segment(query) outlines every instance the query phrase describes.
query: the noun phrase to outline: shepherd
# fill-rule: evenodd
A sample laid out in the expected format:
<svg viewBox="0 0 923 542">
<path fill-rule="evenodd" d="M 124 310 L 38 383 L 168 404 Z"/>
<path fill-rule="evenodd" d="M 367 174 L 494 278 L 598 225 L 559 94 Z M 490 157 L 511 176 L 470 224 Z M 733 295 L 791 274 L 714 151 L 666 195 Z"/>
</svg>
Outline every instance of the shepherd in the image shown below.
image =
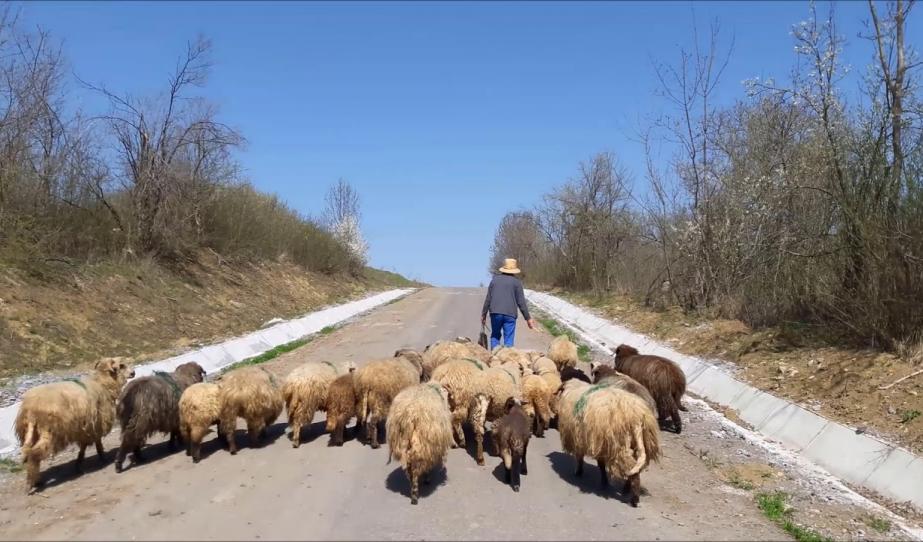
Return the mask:
<svg viewBox="0 0 923 542">
<path fill-rule="evenodd" d="M 517 275 L 522 271 L 518 268 L 517 259 L 507 258 L 498 273 L 494 275 L 489 285 L 482 311 L 481 321 L 484 326 L 489 312 L 491 323 L 490 347 L 491 351 L 499 345 L 502 336 L 505 347 L 510 347 L 514 346 L 515 330 L 518 313 L 521 312 L 530 329 L 534 329 L 534 320 L 530 317 L 521 282 Z"/>
</svg>

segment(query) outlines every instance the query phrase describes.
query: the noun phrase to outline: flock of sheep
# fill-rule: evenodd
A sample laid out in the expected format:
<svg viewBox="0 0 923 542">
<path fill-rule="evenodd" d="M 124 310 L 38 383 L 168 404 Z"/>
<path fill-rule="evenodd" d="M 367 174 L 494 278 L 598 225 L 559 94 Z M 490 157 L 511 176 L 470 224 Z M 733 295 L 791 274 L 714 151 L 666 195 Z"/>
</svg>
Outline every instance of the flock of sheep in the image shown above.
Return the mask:
<svg viewBox="0 0 923 542">
<path fill-rule="evenodd" d="M 666 358 L 640 354 L 627 344 L 616 348 L 614 366 L 594 362 L 590 377 L 577 368 L 577 347 L 563 335 L 552 342 L 547 353 L 500 347 L 491 352 L 466 338 L 435 342 L 421 353 L 403 348 L 391 358 L 373 360 L 358 368 L 351 362 L 309 362 L 295 369 L 282 381 L 261 366 L 244 366 L 225 373 L 214 383 L 204 382 L 205 372 L 196 362 L 182 364 L 172 373 L 161 372 L 132 380 L 135 372 L 119 357 L 98 361 L 94 372 L 86 377 L 42 385 L 27 391 L 15 422 L 29 492 L 40 484 L 40 463 L 71 444 L 80 446 L 75 466 L 79 473 L 87 446 L 95 445 L 101 461 L 104 457 L 102 439 L 119 420 L 122 441 L 116 454 L 115 469 L 119 473 L 129 452 L 133 462 L 142 462 L 144 441 L 155 433 L 169 434 L 171 450 L 184 443 L 194 463 L 199 463 L 201 443 L 214 424 L 231 454 L 236 454 L 235 430 L 238 418 L 245 419 L 251 446 L 257 445 L 285 407 L 293 445 L 299 447 L 303 425 L 310 424 L 317 411 L 324 411 L 332 445 L 343 445 L 347 423 L 356 417 L 354 432 L 358 439 L 363 428 L 366 442 L 371 448 L 379 448 L 378 428 L 384 422 L 391 458 L 399 461 L 411 484 L 411 502 L 417 505 L 420 485 L 432 470 L 445 462 L 449 448 L 466 447 L 463 425 L 469 424 L 476 440 L 476 464 L 484 465 L 484 438 L 488 421 L 492 423 L 491 440 L 504 465 L 507 482 L 518 492 L 521 474 L 527 474 L 527 449 L 531 434 L 539 437 L 556 422 L 563 449 L 576 458 L 576 475 L 582 475 L 585 455 L 597 459 L 603 486 L 613 477 L 624 481 L 632 506 L 639 504 L 641 471 L 660 456 L 658 421 L 681 432 L 680 409 L 686 383 L 682 369 Z"/>
</svg>

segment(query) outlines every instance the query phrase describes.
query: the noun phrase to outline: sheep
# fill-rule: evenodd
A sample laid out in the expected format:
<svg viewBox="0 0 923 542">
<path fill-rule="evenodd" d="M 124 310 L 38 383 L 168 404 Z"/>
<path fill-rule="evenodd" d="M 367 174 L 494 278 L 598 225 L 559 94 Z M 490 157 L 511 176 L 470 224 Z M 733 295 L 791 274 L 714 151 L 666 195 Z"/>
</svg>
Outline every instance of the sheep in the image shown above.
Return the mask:
<svg viewBox="0 0 923 542">
<path fill-rule="evenodd" d="M 609 477 L 617 477 L 625 481 L 623 491 L 630 494 L 630 505 L 638 507 L 640 496 L 640 474 L 651 462 L 659 459 L 660 451 L 657 420 L 644 400 L 630 392 L 603 384 L 602 391 L 592 393 L 598 384 L 584 392 L 585 404 L 581 417 L 582 439 L 586 454 L 597 459 L 602 485 L 607 487 Z"/>
<path fill-rule="evenodd" d="M 656 403 L 648 390 L 634 379 L 617 371 L 612 367 L 599 362 L 594 362 L 591 366 L 591 372 L 593 376 L 593 383 L 604 383 L 624 390 L 635 394 L 646 402 L 650 408 L 652 413 L 657 417 L 657 408 Z"/>
<path fill-rule="evenodd" d="M 357 412 L 358 424 L 366 426 L 366 439 L 374 450 L 379 447 L 378 436 L 379 423 L 386 419 L 393 400 L 401 390 L 419 383 L 422 377 L 421 356 L 416 352 L 400 349 L 393 358 L 372 361 L 355 371 L 354 383 L 357 400 Z"/>
<path fill-rule="evenodd" d="M 129 382 L 121 392 L 117 405 L 117 416 L 119 421 L 121 436 L 121 443 L 117 452 L 114 466 L 117 473 L 121 473 L 126 455 L 132 450 L 132 462 L 136 464 L 145 461 L 141 449 L 150 436 L 158 432 L 170 435 L 169 445 L 172 450 L 180 439 L 179 430 L 180 423 L 179 408 L 179 401 L 183 391 L 191 385 L 203 381 L 206 372 L 197 362 L 188 362 L 180 365 L 171 373 L 155 371 L 153 375 L 145 376 Z"/>
<path fill-rule="evenodd" d="M 558 373 L 559 371 L 557 364 L 554 361 L 547 357 L 542 355 L 533 360 L 531 368 L 535 374 L 544 374 L 550 372 Z"/>
<path fill-rule="evenodd" d="M 561 393 L 559 417 L 559 432 L 563 449 L 575 457 L 577 464 L 575 474 L 581 477 L 583 473 L 583 457 L 588 455 L 597 459 L 602 486 L 608 486 L 610 476 L 616 476 L 626 481 L 622 491 L 630 493 L 630 504 L 637 507 L 640 495 L 640 473 L 650 462 L 659 459 L 660 451 L 656 419 L 645 402 L 634 394 L 603 383 L 592 385 L 574 380 L 567 383 Z"/>
<path fill-rule="evenodd" d="M 557 392 L 557 388 L 552 388 L 542 376 L 533 374 L 523 376 L 521 388 L 526 412 L 533 418 L 533 428 L 535 436 L 541 438 L 548 427 L 553 414 L 551 410 L 551 404 L 553 396 Z"/>
<path fill-rule="evenodd" d="M 557 426 L 562 447 L 564 451 L 578 458 L 577 467 L 575 473 L 578 477 L 583 475 L 583 462 L 582 458 L 586 455 L 578 420 L 575 414 L 575 408 L 583 393 L 590 388 L 590 384 L 577 379 L 573 379 L 566 382 L 559 392 L 557 403 L 558 407 Z"/>
<path fill-rule="evenodd" d="M 507 364 L 514 363 L 520 366 L 520 372 L 527 367 L 531 367 L 532 361 L 533 353 L 525 350 L 511 347 L 504 347 L 500 346 L 494 350 L 489 360 L 489 365 L 493 367 Z"/>
<path fill-rule="evenodd" d="M 74 468 L 78 473 L 82 472 L 82 464 L 87 446 L 94 444 L 100 461 L 104 461 L 103 437 L 110 432 L 115 421 L 117 397 L 128 379 L 134 377 L 134 370 L 126 364 L 123 358 L 107 358 L 96 362 L 93 373 L 78 379 L 73 379 L 41 385 L 28 390 L 22 397 L 21 405 L 14 422 L 15 432 L 21 447 L 22 460 L 26 468 L 27 492 L 40 485 L 40 463 L 71 444 L 77 444 L 80 448 Z"/>
<path fill-rule="evenodd" d="M 683 409 L 681 402 L 686 386 L 686 378 L 684 372 L 675 362 L 659 356 L 647 355 L 640 355 L 637 350 L 630 346 L 623 344 L 615 348 L 615 366 L 616 370 L 633 378 L 647 389 L 656 402 L 659 422 L 666 424 L 667 417 L 671 420 L 674 430 L 678 435 L 682 430 L 682 424 L 679 414 L 679 410 Z"/>
<path fill-rule="evenodd" d="M 576 344 L 570 341 L 566 335 L 560 335 L 554 338 L 549 346 L 548 357 L 554 361 L 558 366 L 559 370 L 563 370 L 564 367 L 575 367 L 578 360 L 578 350 Z"/>
<path fill-rule="evenodd" d="M 329 446 L 342 446 L 344 442 L 344 436 L 345 428 L 350 419 L 356 415 L 356 397 L 354 383 L 354 374 L 350 372 L 336 378 L 330 385 L 327 393 L 325 409 L 327 414 L 326 423 L 326 431 L 331 434 Z M 353 435 L 358 436 L 359 424 L 358 420 Z"/>
<path fill-rule="evenodd" d="M 459 337 L 454 340 L 448 341 L 438 341 L 426 347 L 423 353 L 423 381 L 429 381 L 434 370 L 440 365 L 452 359 L 471 358 L 486 364 L 490 356 L 490 352 L 465 337 Z"/>
<path fill-rule="evenodd" d="M 186 454 L 192 457 L 193 463 L 198 463 L 201 458 L 201 442 L 212 425 L 218 424 L 221 413 L 221 407 L 219 397 L 219 385 L 212 383 L 201 382 L 193 384 L 184 390 L 179 401 L 180 434 L 187 446 Z M 219 425 L 218 438 L 221 439 L 221 429 Z"/>
<path fill-rule="evenodd" d="M 433 371 L 430 382 L 438 383 L 444 386 L 452 395 L 454 399 L 452 407 L 452 424 L 454 439 L 453 447 L 466 447 L 466 441 L 462 425 L 469 417 L 469 408 L 475 393 L 476 375 L 485 370 L 486 364 L 472 358 L 451 360 L 439 366 Z"/>
<path fill-rule="evenodd" d="M 284 401 L 277 378 L 263 367 L 245 366 L 230 371 L 223 376 L 219 384 L 219 401 L 221 405 L 220 426 L 225 436 L 231 454 L 235 456 L 238 450 L 235 437 L 236 422 L 238 417 L 244 418 L 247 425 L 250 446 L 257 446 L 266 433 L 266 428 L 274 422 L 282 412 Z"/>
<path fill-rule="evenodd" d="M 410 482 L 410 492 L 411 504 L 418 504 L 420 478 L 427 484 L 429 473 L 436 467 L 444 463 L 452 440 L 452 433 L 450 409 L 451 395 L 445 387 L 434 383 L 426 383 L 413 385 L 402 390 L 394 398 L 386 424 L 386 430 L 389 449 L 389 460 L 394 459 L 400 462 Z"/>
<path fill-rule="evenodd" d="M 495 453 L 501 457 L 505 468 L 506 482 L 510 484 L 514 492 L 518 492 L 520 488 L 520 472 L 524 475 L 528 475 L 526 456 L 530 436 L 529 417 L 524 410 L 522 405 L 517 399 L 510 397 L 505 404 L 506 414 L 498 420 L 492 431 Z"/>
<path fill-rule="evenodd" d="M 574 367 L 566 366 L 561 369 L 560 374 L 560 378 L 562 382 L 567 382 L 568 380 L 575 379 L 582 381 L 586 383 L 591 383 L 591 379 L 581 370 Z"/>
<path fill-rule="evenodd" d="M 487 421 L 493 421 L 502 417 L 505 413 L 505 404 L 510 397 L 521 399 L 520 381 L 515 372 L 505 367 L 490 367 L 476 375 L 472 383 L 474 394 L 469 407 L 469 420 L 474 431 L 477 446 L 476 453 L 476 461 L 478 465 L 484 465 L 484 458 L 483 441 Z"/>
<path fill-rule="evenodd" d="M 289 424 L 292 447 L 299 448 L 301 441 L 301 434 L 303 426 L 311 423 L 317 410 L 323 410 L 326 404 L 328 389 L 332 382 L 339 376 L 347 373 L 355 369 L 355 365 L 351 362 L 343 362 L 335 364 L 328 361 L 310 362 L 293 369 L 286 377 L 282 386 L 282 394 L 285 404 Z"/>
</svg>

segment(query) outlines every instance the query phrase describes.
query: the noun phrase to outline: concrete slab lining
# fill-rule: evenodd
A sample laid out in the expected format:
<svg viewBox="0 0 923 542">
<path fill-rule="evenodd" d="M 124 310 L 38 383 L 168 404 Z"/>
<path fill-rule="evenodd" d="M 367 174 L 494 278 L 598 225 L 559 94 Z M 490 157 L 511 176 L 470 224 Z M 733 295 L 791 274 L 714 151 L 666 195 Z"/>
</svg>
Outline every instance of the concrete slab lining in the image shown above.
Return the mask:
<svg viewBox="0 0 923 542">
<path fill-rule="evenodd" d="M 526 295 L 529 301 L 548 312 L 583 336 L 612 350 L 619 344 L 630 344 L 644 353 L 663 356 L 677 362 L 687 375 L 687 390 L 722 406 L 733 408 L 741 418 L 763 435 L 798 453 L 842 480 L 867 488 L 896 501 L 911 503 L 923 510 L 923 459 L 904 449 L 866 434 L 857 434 L 855 429 L 827 419 L 803 407 L 760 390 L 738 380 L 719 364 L 682 354 L 654 340 L 607 321 L 557 297 L 548 294 L 527 290 Z"/>
<path fill-rule="evenodd" d="M 243 336 L 231 339 L 219 344 L 210 345 L 163 360 L 142 365 L 135 366 L 136 377 L 149 375 L 156 371 L 172 371 L 180 364 L 191 361 L 199 363 L 209 374 L 219 371 L 228 365 L 262 353 L 277 346 L 317 332 L 328 326 L 336 324 L 412 292 L 416 289 L 409 288 L 386 291 L 355 301 L 326 308 L 289 321 L 283 321 L 265 329 L 255 331 Z M 19 402 L 0 409 L 0 456 L 9 455 L 18 449 L 13 428 L 20 404 Z"/>
</svg>

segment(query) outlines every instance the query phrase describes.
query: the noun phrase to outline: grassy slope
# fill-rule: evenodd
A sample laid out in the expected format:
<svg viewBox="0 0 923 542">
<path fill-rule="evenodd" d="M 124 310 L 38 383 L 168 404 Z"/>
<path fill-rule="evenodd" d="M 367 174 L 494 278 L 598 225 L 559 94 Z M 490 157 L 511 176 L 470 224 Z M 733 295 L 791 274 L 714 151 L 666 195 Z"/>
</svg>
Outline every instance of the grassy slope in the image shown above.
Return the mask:
<svg viewBox="0 0 923 542">
<path fill-rule="evenodd" d="M 102 356 L 123 355 L 141 361 L 159 358 L 191 346 L 254 330 L 273 317 L 290 318 L 327 305 L 361 297 L 373 291 L 420 285 L 394 273 L 368 268 L 362 278 L 331 277 L 305 271 L 296 265 L 278 262 L 261 264 L 232 262 L 204 253 L 197 263 L 171 270 L 147 261 L 116 265 L 102 264 L 75 267 L 52 261 L 28 271 L 12 267 L 0 267 L 0 383 L 8 377 L 44 371 L 67 370 L 84 367 Z"/>
</svg>

